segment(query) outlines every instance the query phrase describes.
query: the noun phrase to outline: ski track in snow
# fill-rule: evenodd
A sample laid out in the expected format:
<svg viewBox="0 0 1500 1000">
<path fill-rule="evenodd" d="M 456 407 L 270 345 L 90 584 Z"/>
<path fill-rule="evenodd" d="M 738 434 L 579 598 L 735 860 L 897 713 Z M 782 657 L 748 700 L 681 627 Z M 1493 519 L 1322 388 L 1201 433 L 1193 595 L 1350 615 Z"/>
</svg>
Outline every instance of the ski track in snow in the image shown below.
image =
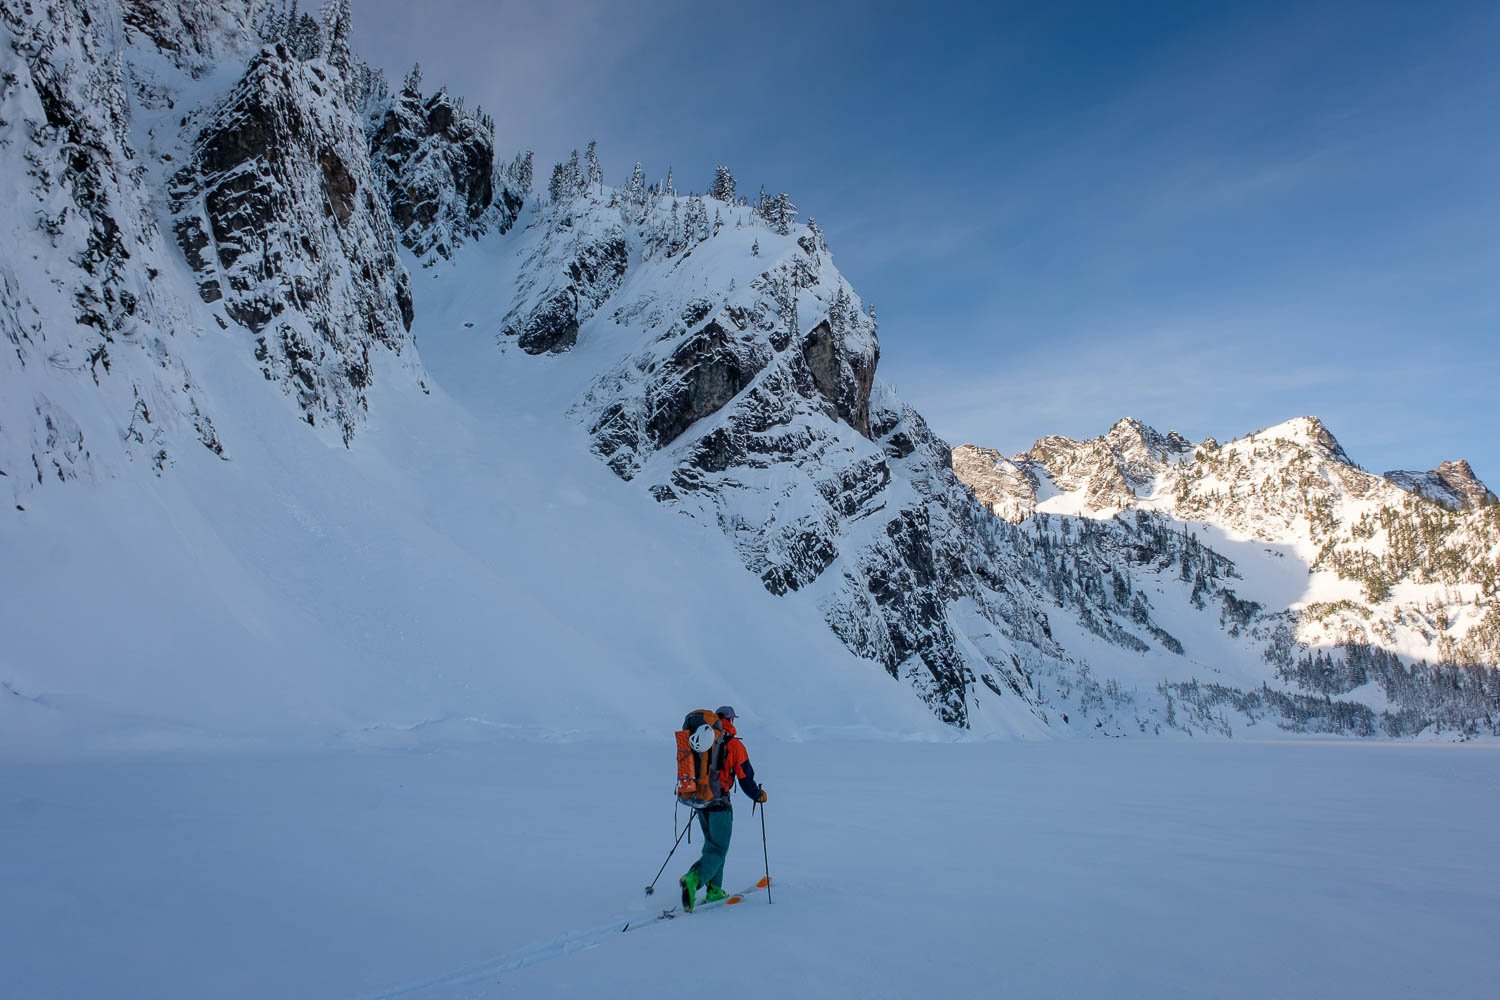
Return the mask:
<svg viewBox="0 0 1500 1000">
<path fill-rule="evenodd" d="M 696 919 L 709 915 L 676 913 L 670 918 L 662 919 L 666 911 L 677 908 L 670 905 L 659 910 L 631 911 L 620 915 L 613 921 L 587 929 L 572 931 L 546 941 L 514 950 L 496 958 L 426 980 L 411 983 L 386 991 L 370 994 L 365 1000 L 388 1000 L 392 998 L 418 995 L 442 988 L 476 985 L 537 964 L 557 960 L 597 946 L 614 936 L 628 931 L 635 932 L 662 927 L 677 920 Z M 759 897 L 752 888 L 744 892 L 747 901 Z M 672 900 L 675 889 L 668 885 L 669 890 L 662 899 Z M 715 913 L 724 907 L 717 907 L 707 912 Z"/>
<path fill-rule="evenodd" d="M 624 927 L 632 921 L 632 916 L 625 915 L 614 922 L 585 930 L 573 931 L 548 941 L 522 948 L 491 960 L 435 978 L 398 987 L 392 990 L 371 994 L 367 1000 L 388 1000 L 392 998 L 418 995 L 443 987 L 453 987 L 477 984 L 532 965 L 555 960 L 597 945 L 611 935 L 621 933 Z"/>
</svg>

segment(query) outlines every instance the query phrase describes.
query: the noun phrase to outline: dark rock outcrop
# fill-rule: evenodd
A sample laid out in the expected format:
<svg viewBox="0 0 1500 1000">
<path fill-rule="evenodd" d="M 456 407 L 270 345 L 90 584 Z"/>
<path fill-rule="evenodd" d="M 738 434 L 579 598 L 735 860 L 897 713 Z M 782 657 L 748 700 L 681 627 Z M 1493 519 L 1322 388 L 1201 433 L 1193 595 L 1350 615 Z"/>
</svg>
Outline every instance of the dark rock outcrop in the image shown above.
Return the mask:
<svg viewBox="0 0 1500 1000">
<path fill-rule="evenodd" d="M 396 254 L 396 241 L 368 160 L 361 129 L 340 85 L 320 62 L 299 62 L 280 44 L 261 49 L 226 99 L 198 123 L 192 161 L 173 177 L 175 234 L 198 279 L 203 300 L 220 304 L 227 319 L 256 335 L 256 356 L 268 378 L 282 383 L 297 400 L 308 422 L 331 418 L 349 440 L 367 403 L 372 349 L 404 350 L 413 313 L 409 279 Z"/>
<path fill-rule="evenodd" d="M 558 241 L 545 247 L 536 262 L 541 291 L 527 288 L 531 295 L 517 304 L 503 320 L 502 337 L 515 339 L 522 350 L 532 354 L 567 352 L 576 342 L 580 327 L 619 286 L 625 277 L 630 250 L 623 230 L 618 224 L 592 235 L 571 232 L 572 226 L 564 219 Z"/>
<path fill-rule="evenodd" d="M 840 340 L 832 326 L 838 319 L 824 319 L 808 333 L 803 343 L 803 359 L 812 375 L 819 394 L 832 405 L 837 416 L 867 438 L 871 436 L 869 412 L 876 366 L 878 362 L 878 342 L 870 353 L 839 350 Z"/>
<path fill-rule="evenodd" d="M 522 206 L 524 194 L 497 177 L 493 130 L 487 119 L 464 108 L 443 90 L 426 99 L 409 86 L 392 100 L 369 137 L 369 150 L 377 175 L 381 178 L 390 212 L 401 242 L 420 258 L 451 257 L 457 247 L 487 231 L 506 232 Z"/>
</svg>

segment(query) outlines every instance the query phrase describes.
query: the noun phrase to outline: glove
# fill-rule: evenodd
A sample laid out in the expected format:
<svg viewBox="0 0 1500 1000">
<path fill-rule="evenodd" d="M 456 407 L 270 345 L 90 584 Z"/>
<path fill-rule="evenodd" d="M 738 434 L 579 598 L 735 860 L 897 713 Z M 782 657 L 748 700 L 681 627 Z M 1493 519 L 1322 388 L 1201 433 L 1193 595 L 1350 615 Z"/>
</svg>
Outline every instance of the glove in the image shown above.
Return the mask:
<svg viewBox="0 0 1500 1000">
<path fill-rule="evenodd" d="M 761 788 L 759 797 L 756 801 L 759 803 L 763 804 L 767 802 L 767 794 L 764 788 Z"/>
</svg>

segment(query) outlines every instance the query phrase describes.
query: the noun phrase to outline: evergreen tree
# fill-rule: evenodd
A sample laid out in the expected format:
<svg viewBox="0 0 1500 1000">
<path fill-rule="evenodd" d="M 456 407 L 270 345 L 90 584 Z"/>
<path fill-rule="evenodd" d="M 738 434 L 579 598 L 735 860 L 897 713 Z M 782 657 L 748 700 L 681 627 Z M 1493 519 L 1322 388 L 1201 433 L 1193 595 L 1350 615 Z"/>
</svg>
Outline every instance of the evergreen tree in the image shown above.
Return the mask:
<svg viewBox="0 0 1500 1000">
<path fill-rule="evenodd" d="M 566 165 L 562 161 L 554 165 L 548 188 L 549 200 L 554 204 L 561 204 L 571 196 L 571 186 Z"/>
<path fill-rule="evenodd" d="M 283 2 L 279 4 L 272 0 L 267 0 L 260 9 L 255 21 L 255 29 L 258 37 L 265 43 L 274 43 L 285 38 L 287 5 Z"/>
<path fill-rule="evenodd" d="M 824 233 L 813 218 L 809 217 L 807 226 L 813 237 L 815 246 L 817 250 L 826 252 L 828 249 Z"/>
<path fill-rule="evenodd" d="M 567 197 L 572 197 L 581 192 L 584 186 L 584 176 L 578 151 L 574 149 L 570 154 L 566 169 Z"/>
<path fill-rule="evenodd" d="M 798 314 L 797 289 L 789 271 L 784 271 L 773 287 L 773 295 L 784 323 L 788 336 L 794 339 L 800 334 Z"/>
<path fill-rule="evenodd" d="M 390 91 L 383 71 L 361 62 L 355 64 L 355 78 L 356 82 L 354 96 L 355 107 L 367 118 L 381 114 L 389 103 Z"/>
<path fill-rule="evenodd" d="M 796 218 L 796 208 L 784 191 L 768 199 L 762 198 L 760 213 L 773 231 L 780 235 L 789 235 Z"/>
<path fill-rule="evenodd" d="M 349 0 L 328 0 L 323 11 L 324 28 L 328 43 L 327 62 L 341 83 L 346 96 L 352 101 L 355 97 L 354 60 L 350 46 L 350 35 L 352 16 Z"/>
<path fill-rule="evenodd" d="M 638 208 L 647 204 L 649 194 L 644 172 L 640 162 L 636 162 L 631 175 L 624 189 L 624 197 L 627 204 Z"/>
<path fill-rule="evenodd" d="M 695 239 L 700 242 L 707 240 L 713 235 L 712 222 L 709 217 L 705 200 L 702 196 L 694 195 L 693 200 L 696 206 L 695 213 L 697 230 Z"/>
<path fill-rule="evenodd" d="M 301 18 L 299 6 L 299 0 L 290 0 L 282 19 L 282 33 L 281 37 L 287 44 L 290 51 L 292 45 L 293 35 L 297 28 Z"/>
<path fill-rule="evenodd" d="M 752 256 L 756 257 L 760 257 L 760 245 L 758 239 L 756 239 L 753 244 L 751 250 Z"/>
<path fill-rule="evenodd" d="M 675 198 L 677 194 L 673 180 L 673 174 L 670 165 L 664 187 L 664 193 L 668 196 Z"/>
<path fill-rule="evenodd" d="M 842 339 L 848 327 L 850 310 L 850 298 L 845 291 L 844 286 L 840 283 L 829 309 L 829 318 L 831 327 L 836 339 Z"/>
<path fill-rule="evenodd" d="M 714 178 L 710 190 L 710 196 L 727 204 L 733 204 L 736 196 L 736 182 L 728 166 L 720 164 L 716 169 Z"/>
<path fill-rule="evenodd" d="M 517 154 L 508 169 L 509 178 L 515 189 L 524 195 L 531 192 L 533 180 L 533 153 L 530 149 Z"/>
<path fill-rule="evenodd" d="M 415 63 L 403 82 L 402 91 L 403 96 L 421 97 L 422 78 L 422 71 L 419 63 Z"/>
<path fill-rule="evenodd" d="M 584 182 L 587 188 L 594 190 L 602 189 L 604 182 L 602 171 L 597 157 L 596 146 L 596 141 L 592 140 L 588 143 L 585 156 L 586 174 Z"/>
<path fill-rule="evenodd" d="M 288 50 L 293 57 L 303 62 L 321 58 L 323 51 L 323 42 L 322 31 L 317 21 L 309 14 L 301 13 L 288 32 L 287 42 Z"/>
</svg>

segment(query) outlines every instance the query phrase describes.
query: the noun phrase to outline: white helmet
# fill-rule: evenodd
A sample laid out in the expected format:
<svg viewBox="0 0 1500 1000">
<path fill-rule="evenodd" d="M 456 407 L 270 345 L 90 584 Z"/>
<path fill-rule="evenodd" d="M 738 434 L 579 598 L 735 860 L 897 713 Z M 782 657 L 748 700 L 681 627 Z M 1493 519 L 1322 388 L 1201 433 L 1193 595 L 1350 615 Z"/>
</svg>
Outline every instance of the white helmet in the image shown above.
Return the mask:
<svg viewBox="0 0 1500 1000">
<path fill-rule="evenodd" d="M 711 725 L 703 724 L 689 737 L 689 744 L 695 752 L 705 752 L 713 746 L 718 736 Z"/>
</svg>

